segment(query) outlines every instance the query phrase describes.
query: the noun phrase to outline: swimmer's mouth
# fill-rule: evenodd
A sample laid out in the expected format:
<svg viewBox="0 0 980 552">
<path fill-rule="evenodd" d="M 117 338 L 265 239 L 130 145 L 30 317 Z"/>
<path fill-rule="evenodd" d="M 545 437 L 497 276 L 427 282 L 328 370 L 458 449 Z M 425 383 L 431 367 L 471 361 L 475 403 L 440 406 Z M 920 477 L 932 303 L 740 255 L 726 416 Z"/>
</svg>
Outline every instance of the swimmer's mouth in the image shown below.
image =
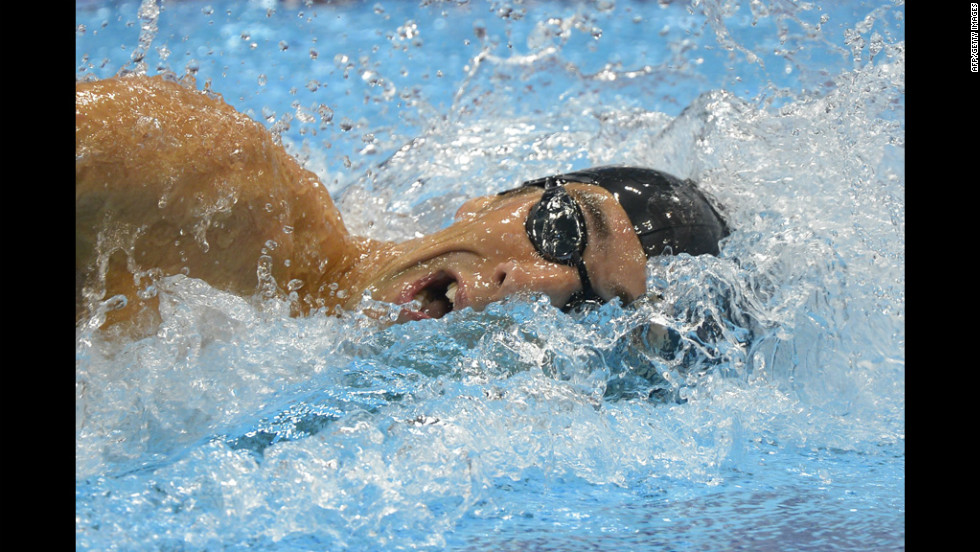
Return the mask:
<svg viewBox="0 0 980 552">
<path fill-rule="evenodd" d="M 418 311 L 403 311 L 403 315 L 411 319 L 440 318 L 453 311 L 457 305 L 457 296 L 459 285 L 456 278 L 445 272 L 439 272 L 420 281 L 417 285 L 417 291 L 405 299 L 417 301 L 420 306 Z"/>
</svg>

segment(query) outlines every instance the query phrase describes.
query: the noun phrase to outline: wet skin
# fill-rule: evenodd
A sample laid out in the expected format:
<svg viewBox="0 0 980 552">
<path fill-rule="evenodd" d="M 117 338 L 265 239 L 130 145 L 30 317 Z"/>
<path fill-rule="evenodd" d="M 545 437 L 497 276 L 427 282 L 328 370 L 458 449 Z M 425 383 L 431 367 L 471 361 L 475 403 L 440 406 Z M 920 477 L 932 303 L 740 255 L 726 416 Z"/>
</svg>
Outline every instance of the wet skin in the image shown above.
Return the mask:
<svg viewBox="0 0 980 552">
<path fill-rule="evenodd" d="M 403 305 L 417 296 L 422 304 L 420 310 L 403 312 L 403 318 L 421 318 L 444 314 L 446 291 L 453 299 L 453 310 L 471 307 L 481 311 L 486 305 L 521 292 L 545 293 L 556 307 L 564 306 L 571 295 L 582 287 L 575 267 L 546 261 L 534 248 L 527 235 L 524 224 L 529 211 L 539 200 L 543 192 L 539 189 L 531 188 L 526 191 L 502 196 L 486 196 L 467 201 L 457 212 L 455 223 L 440 232 L 393 246 L 389 259 L 379 264 L 378 277 L 367 288 L 375 299 Z M 606 300 L 618 297 L 626 304 L 645 292 L 645 256 L 628 219 L 611 194 L 599 187 L 582 184 L 568 184 L 568 191 L 584 208 L 588 238 L 584 258 L 594 290 Z"/>
<path fill-rule="evenodd" d="M 286 287 L 296 292 L 295 314 L 302 315 L 319 308 L 356 309 L 365 291 L 375 300 L 404 305 L 399 321 L 441 317 L 449 311 L 469 307 L 478 310 L 509 295 L 522 292 L 543 292 L 559 307 L 582 285 L 575 267 L 545 261 L 535 250 L 526 233 L 523 221 L 542 193 L 538 188 L 469 200 L 458 210 L 455 224 L 433 234 L 400 243 L 384 243 L 350 235 L 324 186 L 315 174 L 302 168 L 272 137 L 266 129 L 217 98 L 159 77 L 130 77 L 76 84 L 76 321 L 85 318 L 97 301 L 124 294 L 126 305 L 108 313 L 106 325 L 135 320 L 153 324 L 158 298 L 139 293 L 152 279 L 177 273 L 198 278 L 219 289 L 250 297 L 273 278 L 282 296 Z M 619 297 L 627 303 L 645 292 L 645 256 L 626 215 L 612 196 L 600 187 L 570 183 L 566 189 L 581 204 L 589 236 L 583 257 L 594 289 L 606 300 Z"/>
</svg>

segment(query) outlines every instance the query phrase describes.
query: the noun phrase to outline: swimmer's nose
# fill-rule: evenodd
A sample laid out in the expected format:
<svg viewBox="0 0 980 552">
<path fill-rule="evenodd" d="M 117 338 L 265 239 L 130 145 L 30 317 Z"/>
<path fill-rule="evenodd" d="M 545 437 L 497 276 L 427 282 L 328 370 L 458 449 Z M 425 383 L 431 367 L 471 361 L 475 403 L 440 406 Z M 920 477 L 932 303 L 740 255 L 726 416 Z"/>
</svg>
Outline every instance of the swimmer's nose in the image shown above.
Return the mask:
<svg viewBox="0 0 980 552">
<path fill-rule="evenodd" d="M 553 305 L 559 307 L 565 304 L 569 298 L 578 288 L 577 274 L 573 268 L 546 262 L 542 260 L 521 261 L 512 259 L 497 265 L 493 274 L 493 281 L 498 286 L 499 294 L 499 299 L 521 292 L 539 292 L 548 295 Z"/>
</svg>

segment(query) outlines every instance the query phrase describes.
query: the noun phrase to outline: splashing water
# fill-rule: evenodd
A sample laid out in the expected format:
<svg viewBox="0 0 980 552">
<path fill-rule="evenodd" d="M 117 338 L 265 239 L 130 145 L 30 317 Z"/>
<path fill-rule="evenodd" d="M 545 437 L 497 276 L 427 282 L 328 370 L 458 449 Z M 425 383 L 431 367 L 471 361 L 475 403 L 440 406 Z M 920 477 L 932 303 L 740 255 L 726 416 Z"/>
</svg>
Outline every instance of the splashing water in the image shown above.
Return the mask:
<svg viewBox="0 0 980 552">
<path fill-rule="evenodd" d="M 76 547 L 81 550 L 263 549 L 268 550 L 485 549 L 904 550 L 904 74 L 904 3 L 636 2 L 354 2 L 338 6 L 308 2 L 79 2 L 76 9 L 79 80 L 133 70 L 190 76 L 266 126 L 329 187 L 354 234 L 397 240 L 445 227 L 461 200 L 511 187 L 527 178 L 586 166 L 621 163 L 654 167 L 697 180 L 723 206 L 734 230 L 717 257 L 660 257 L 648 261 L 649 300 L 627 309 L 613 303 L 575 319 L 555 310 L 540 296 L 515 297 L 478 314 L 465 309 L 442 318 L 388 328 L 357 313 L 290 318 L 286 303 L 228 295 L 182 275 L 155 281 L 163 321 L 156 335 L 138 340 L 113 339 L 83 324 L 76 328 Z"/>
</svg>

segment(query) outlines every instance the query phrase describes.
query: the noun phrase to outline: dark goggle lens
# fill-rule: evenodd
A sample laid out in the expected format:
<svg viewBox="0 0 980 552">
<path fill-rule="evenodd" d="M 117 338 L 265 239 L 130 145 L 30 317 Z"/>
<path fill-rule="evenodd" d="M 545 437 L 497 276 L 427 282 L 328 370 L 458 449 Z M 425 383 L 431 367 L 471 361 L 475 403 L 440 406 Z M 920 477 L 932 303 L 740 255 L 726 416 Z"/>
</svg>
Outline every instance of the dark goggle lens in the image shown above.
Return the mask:
<svg viewBox="0 0 980 552">
<path fill-rule="evenodd" d="M 526 229 L 532 243 L 540 254 L 548 261 L 569 265 L 574 265 L 581 259 L 585 246 L 586 231 L 583 218 L 577 203 L 561 188 L 556 186 L 547 189 L 539 202 L 530 210 L 526 223 Z"/>
<path fill-rule="evenodd" d="M 582 258 L 586 244 L 587 233 L 583 215 L 579 206 L 563 188 L 549 180 L 546 184 L 541 200 L 531 208 L 525 225 L 530 241 L 545 260 L 576 267 L 583 288 L 572 295 L 562 310 L 568 312 L 578 309 L 587 304 L 602 304 L 603 300 L 592 288 L 586 267 Z"/>
</svg>

